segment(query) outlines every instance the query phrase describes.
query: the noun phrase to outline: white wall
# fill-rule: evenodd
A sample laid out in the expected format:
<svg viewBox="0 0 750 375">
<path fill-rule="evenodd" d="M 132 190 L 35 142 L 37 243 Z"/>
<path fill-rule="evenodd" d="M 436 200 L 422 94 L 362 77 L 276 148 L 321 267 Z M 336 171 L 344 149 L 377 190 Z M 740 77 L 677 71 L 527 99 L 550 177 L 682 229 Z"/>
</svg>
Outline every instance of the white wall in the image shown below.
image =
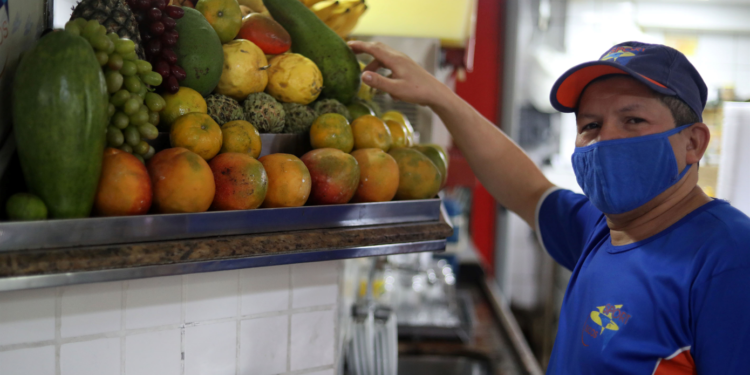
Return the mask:
<svg viewBox="0 0 750 375">
<path fill-rule="evenodd" d="M 338 320 L 339 280 L 343 269 L 340 261 L 323 262 L 196 274 L 0 293 L 0 372 L 4 375 L 133 375 L 284 374 L 333 375 L 336 369 Z"/>
</svg>

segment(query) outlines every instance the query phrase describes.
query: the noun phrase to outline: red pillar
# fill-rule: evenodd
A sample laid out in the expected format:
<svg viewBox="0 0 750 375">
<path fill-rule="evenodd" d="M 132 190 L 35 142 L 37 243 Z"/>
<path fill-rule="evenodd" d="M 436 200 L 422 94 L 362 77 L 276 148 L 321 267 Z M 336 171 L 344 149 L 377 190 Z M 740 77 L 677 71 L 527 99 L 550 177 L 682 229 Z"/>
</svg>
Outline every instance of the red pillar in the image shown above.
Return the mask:
<svg viewBox="0 0 750 375">
<path fill-rule="evenodd" d="M 505 0 L 478 0 L 473 65 L 473 70 L 467 73 L 465 82 L 456 82 L 456 93 L 470 104 L 489 120 L 497 124 L 500 118 L 500 110 L 499 105 L 502 92 L 502 84 L 503 58 L 502 43 L 504 36 L 504 16 Z M 489 269 L 494 271 L 496 204 L 494 199 L 481 184 L 477 183 L 474 188 L 470 227 L 474 243 Z"/>
</svg>

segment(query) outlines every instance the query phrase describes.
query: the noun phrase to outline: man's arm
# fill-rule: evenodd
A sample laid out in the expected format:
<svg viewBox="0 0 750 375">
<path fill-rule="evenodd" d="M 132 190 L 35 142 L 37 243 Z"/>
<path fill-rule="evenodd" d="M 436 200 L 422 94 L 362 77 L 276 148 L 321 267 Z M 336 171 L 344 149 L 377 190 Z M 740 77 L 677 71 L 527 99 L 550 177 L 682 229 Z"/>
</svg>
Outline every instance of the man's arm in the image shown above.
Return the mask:
<svg viewBox="0 0 750 375">
<path fill-rule="evenodd" d="M 429 106 L 442 120 L 452 135 L 455 143 L 469 163 L 474 173 L 485 187 L 499 203 L 517 214 L 535 229 L 535 211 L 537 203 L 544 192 L 553 186 L 529 157 L 507 136 L 472 107 L 408 57 L 380 43 L 350 42 L 350 47 L 357 53 L 366 53 L 372 55 L 376 60 L 365 68 L 362 79 L 370 86 L 389 93 L 395 98 L 414 103 Z M 392 76 L 387 78 L 374 73 L 380 66 L 392 70 Z"/>
</svg>

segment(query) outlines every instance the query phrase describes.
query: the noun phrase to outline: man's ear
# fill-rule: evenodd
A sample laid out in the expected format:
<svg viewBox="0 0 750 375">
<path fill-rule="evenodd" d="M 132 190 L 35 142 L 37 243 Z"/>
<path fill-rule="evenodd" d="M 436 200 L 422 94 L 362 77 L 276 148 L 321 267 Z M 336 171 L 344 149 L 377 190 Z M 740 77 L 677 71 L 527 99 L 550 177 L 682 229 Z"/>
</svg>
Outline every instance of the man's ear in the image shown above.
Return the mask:
<svg viewBox="0 0 750 375">
<path fill-rule="evenodd" d="M 689 137 L 686 152 L 686 162 L 688 165 L 693 164 L 697 164 L 703 156 L 708 146 L 710 139 L 710 132 L 706 124 L 702 123 L 696 123 L 687 129 L 686 133 Z"/>
</svg>

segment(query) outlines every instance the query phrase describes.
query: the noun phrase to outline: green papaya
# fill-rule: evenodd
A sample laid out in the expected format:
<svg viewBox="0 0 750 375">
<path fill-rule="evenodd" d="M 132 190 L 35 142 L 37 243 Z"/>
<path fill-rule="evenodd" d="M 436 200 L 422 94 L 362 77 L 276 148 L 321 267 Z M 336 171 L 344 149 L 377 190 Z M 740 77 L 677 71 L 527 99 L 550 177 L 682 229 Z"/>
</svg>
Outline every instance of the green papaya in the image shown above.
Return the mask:
<svg viewBox="0 0 750 375">
<path fill-rule="evenodd" d="M 218 84 L 222 73 L 224 61 L 224 54 L 219 36 L 203 15 L 197 10 L 183 6 L 184 16 L 176 21 L 176 27 L 179 37 L 174 49 L 177 56 L 177 64 L 185 70 L 186 77 L 179 85 L 192 88 L 204 96 L 209 95 Z"/>
<path fill-rule="evenodd" d="M 335 99 L 344 104 L 349 104 L 359 91 L 361 70 L 355 55 L 342 38 L 333 31 L 299 0 L 263 0 L 264 4 L 274 19 L 282 25 L 290 35 L 292 40 L 292 51 L 308 58 L 316 64 L 322 73 L 324 86 L 320 98 L 330 98 Z"/>
<path fill-rule="evenodd" d="M 32 49 L 25 53 L 18 66 L 13 85 L 13 97 L 12 112 L 14 131 L 22 171 L 29 190 L 41 198 L 47 206 L 51 218 L 64 218 L 87 217 L 92 207 L 100 175 L 108 116 L 108 97 L 105 79 L 91 46 L 84 38 L 62 31 L 50 33 L 41 38 Z"/>
</svg>

